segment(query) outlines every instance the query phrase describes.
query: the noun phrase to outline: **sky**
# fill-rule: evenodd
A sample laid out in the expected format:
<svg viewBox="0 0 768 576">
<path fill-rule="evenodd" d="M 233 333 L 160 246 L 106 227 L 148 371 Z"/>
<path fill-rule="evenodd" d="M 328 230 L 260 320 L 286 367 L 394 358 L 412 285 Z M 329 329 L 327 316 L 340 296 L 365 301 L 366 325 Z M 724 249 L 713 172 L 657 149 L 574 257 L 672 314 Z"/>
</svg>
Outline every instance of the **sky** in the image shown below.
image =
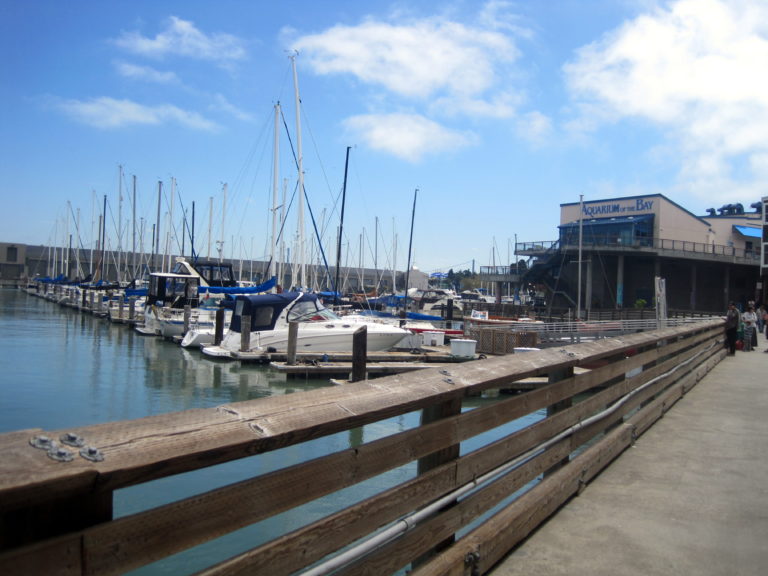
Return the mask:
<svg viewBox="0 0 768 576">
<path fill-rule="evenodd" d="M 161 250 L 190 252 L 190 240 L 181 230 L 193 228 L 197 254 L 261 260 L 271 254 L 273 195 L 278 195 L 281 237 L 295 260 L 318 261 L 320 244 L 330 266 L 336 264 L 339 227 L 343 226 L 342 265 L 405 269 L 409 260 L 427 274 L 514 262 L 514 242 L 556 240 L 561 203 L 661 193 L 695 214 L 736 201 L 748 206 L 768 194 L 768 2 L 757 0 L 366 1 L 128 0 L 0 0 L 0 200 L 0 242 L 94 247 L 106 197 L 106 247 L 151 251 L 154 230 Z M 299 146 L 306 201 L 298 200 Z"/>
</svg>

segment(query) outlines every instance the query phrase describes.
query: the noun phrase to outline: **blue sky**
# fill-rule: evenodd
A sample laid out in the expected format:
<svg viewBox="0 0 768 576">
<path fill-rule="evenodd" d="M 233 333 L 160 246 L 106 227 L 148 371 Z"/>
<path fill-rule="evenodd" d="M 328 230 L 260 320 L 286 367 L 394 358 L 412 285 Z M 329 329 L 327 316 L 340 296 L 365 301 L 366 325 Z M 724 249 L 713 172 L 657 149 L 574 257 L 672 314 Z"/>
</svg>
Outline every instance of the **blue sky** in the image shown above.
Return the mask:
<svg viewBox="0 0 768 576">
<path fill-rule="evenodd" d="M 163 181 L 160 238 L 179 249 L 182 213 L 195 207 L 196 248 L 204 257 L 218 239 L 227 257 L 261 258 L 269 253 L 273 180 L 274 104 L 282 104 L 278 181 L 290 204 L 298 177 L 291 149 L 297 142 L 291 54 L 295 58 L 302 108 L 303 167 L 308 200 L 305 210 L 306 238 L 313 236 L 311 210 L 331 265 L 335 258 L 346 148 L 351 147 L 345 211 L 343 249 L 345 264 L 405 268 L 414 194 L 417 189 L 412 263 L 427 272 L 509 262 L 514 241 L 555 240 L 561 202 L 661 193 L 698 215 L 732 201 L 749 205 L 768 193 L 768 4 L 762 0 L 614 0 L 354 2 L 350 1 L 94 1 L 0 0 L 0 111 L 3 129 L 0 138 L 0 241 L 64 245 L 69 232 L 84 248 L 94 245 L 99 212 L 106 194 L 108 247 L 132 248 L 132 188 L 135 175 L 137 243 L 151 251 L 152 226 L 157 222 L 158 181 Z M 296 256 L 298 207 L 294 200 L 285 219 L 285 240 Z"/>
</svg>

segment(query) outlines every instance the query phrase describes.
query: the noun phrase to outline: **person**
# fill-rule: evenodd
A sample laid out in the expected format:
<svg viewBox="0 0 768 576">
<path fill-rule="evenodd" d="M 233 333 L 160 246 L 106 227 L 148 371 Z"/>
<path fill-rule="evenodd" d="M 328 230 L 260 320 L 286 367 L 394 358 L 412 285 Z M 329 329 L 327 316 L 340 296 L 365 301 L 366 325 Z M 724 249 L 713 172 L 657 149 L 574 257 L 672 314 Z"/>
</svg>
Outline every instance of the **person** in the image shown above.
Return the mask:
<svg viewBox="0 0 768 576">
<path fill-rule="evenodd" d="M 768 339 L 768 309 L 764 305 L 763 308 L 763 317 L 762 315 L 766 339 Z M 768 348 L 767 348 L 763 351 L 768 354 Z"/>
<path fill-rule="evenodd" d="M 742 320 L 744 323 L 743 351 L 753 351 L 753 341 L 757 324 L 757 316 L 752 305 L 748 305 L 747 311 L 742 314 Z"/>
<path fill-rule="evenodd" d="M 726 342 L 729 355 L 735 355 L 737 335 L 738 328 L 741 320 L 739 311 L 735 308 L 735 303 L 731 301 L 728 306 L 725 320 Z"/>
</svg>

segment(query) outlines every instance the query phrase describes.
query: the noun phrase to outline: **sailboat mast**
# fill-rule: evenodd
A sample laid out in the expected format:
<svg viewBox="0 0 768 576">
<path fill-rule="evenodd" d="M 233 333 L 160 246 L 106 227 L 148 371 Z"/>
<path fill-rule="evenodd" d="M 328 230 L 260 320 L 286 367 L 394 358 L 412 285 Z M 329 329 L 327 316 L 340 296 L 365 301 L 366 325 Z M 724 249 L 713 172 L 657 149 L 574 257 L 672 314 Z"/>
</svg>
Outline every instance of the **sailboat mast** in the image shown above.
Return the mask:
<svg viewBox="0 0 768 576">
<path fill-rule="evenodd" d="M 213 209 L 213 199 L 212 195 L 209 199 L 209 215 L 208 236 L 207 255 L 207 259 L 211 258 L 212 229 Z"/>
<path fill-rule="evenodd" d="M 274 127 L 273 160 L 273 178 L 272 201 L 272 227 L 270 257 L 270 263 L 268 273 L 269 278 L 275 276 L 276 264 L 275 259 L 276 253 L 277 231 L 278 187 L 279 189 L 279 128 L 280 104 L 278 101 L 275 106 Z"/>
<path fill-rule="evenodd" d="M 154 269 L 155 263 L 155 259 L 160 252 L 160 224 L 161 210 L 162 188 L 162 181 L 158 181 L 158 198 L 157 211 L 156 224 L 154 234 L 154 250 L 152 260 L 152 266 Z"/>
<path fill-rule="evenodd" d="M 122 260 L 122 253 L 123 249 L 122 242 L 122 206 L 123 196 L 122 192 L 123 170 L 122 165 L 119 165 L 118 186 L 118 208 L 117 231 L 117 279 L 120 283 L 123 279 L 121 270 Z"/>
<path fill-rule="evenodd" d="M 406 273 L 404 295 L 404 309 L 407 310 L 409 276 L 411 265 L 411 258 L 413 234 L 413 230 L 415 218 L 415 210 L 418 191 L 417 187 L 414 192 L 414 196 L 412 212 L 411 225 L 409 244 Z"/>
<path fill-rule="evenodd" d="M 221 237 L 219 249 L 219 262 L 222 262 L 224 245 L 225 217 L 226 213 L 227 193 L 227 183 L 223 183 L 223 201 L 222 214 L 221 233 Z"/>
<path fill-rule="evenodd" d="M 304 234 L 304 181 L 303 160 L 301 126 L 301 107 L 296 66 L 296 53 L 291 56 L 294 85 L 295 106 L 296 116 L 297 146 L 297 158 L 299 201 L 298 204 L 298 220 L 297 224 L 298 232 L 298 259 L 300 267 L 299 272 L 299 285 L 303 287 L 306 286 L 306 256 Z"/>
<path fill-rule="evenodd" d="M 334 290 L 336 292 L 335 299 L 336 301 L 340 292 L 339 280 L 341 261 L 344 216 L 345 212 L 345 204 L 348 170 L 348 164 L 351 147 L 349 145 L 346 150 L 346 154 L 343 185 L 342 194 L 342 201 L 340 219 L 339 232 L 337 246 L 337 253 L 336 276 Z"/>
<path fill-rule="evenodd" d="M 137 248 L 136 243 L 136 186 L 137 178 L 135 173 L 132 178 L 132 277 L 137 276 L 136 257 Z"/>
</svg>

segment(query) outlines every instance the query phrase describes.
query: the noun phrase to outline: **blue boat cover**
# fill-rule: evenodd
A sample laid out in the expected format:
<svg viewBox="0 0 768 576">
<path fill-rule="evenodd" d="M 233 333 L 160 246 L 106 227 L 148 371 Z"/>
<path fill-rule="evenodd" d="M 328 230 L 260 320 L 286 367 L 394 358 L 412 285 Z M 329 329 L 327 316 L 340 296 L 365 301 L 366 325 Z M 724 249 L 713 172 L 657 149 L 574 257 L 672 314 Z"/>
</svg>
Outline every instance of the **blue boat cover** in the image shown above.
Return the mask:
<svg viewBox="0 0 768 576">
<path fill-rule="evenodd" d="M 277 277 L 275 275 L 267 281 L 257 286 L 249 287 L 210 287 L 200 286 L 198 290 L 199 293 L 205 293 L 230 294 L 234 295 L 239 294 L 257 294 L 268 291 L 275 287 L 277 283 Z"/>
</svg>

